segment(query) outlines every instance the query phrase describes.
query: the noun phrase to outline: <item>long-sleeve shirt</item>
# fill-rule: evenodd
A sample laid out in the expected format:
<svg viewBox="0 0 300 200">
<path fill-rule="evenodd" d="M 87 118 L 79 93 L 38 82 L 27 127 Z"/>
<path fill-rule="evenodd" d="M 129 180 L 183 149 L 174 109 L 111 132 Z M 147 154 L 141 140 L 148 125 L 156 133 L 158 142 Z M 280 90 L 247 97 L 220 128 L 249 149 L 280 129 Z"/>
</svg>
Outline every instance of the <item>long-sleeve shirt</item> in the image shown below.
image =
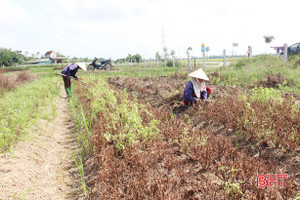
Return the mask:
<svg viewBox="0 0 300 200">
<path fill-rule="evenodd" d="M 74 77 L 75 80 L 79 78 L 76 76 L 76 74 L 79 68 L 77 64 L 73 63 L 64 68 L 62 72 L 60 73 L 68 76 L 68 79 L 70 79 L 70 76 Z"/>
<path fill-rule="evenodd" d="M 193 104 L 191 103 L 196 103 L 197 99 L 196 94 L 195 96 L 193 84 L 190 80 L 187 84 L 183 94 L 183 101 L 186 102 L 186 99 L 189 103 Z M 204 91 L 200 93 L 200 98 L 203 99 L 207 99 L 207 93 L 208 92 Z"/>
</svg>

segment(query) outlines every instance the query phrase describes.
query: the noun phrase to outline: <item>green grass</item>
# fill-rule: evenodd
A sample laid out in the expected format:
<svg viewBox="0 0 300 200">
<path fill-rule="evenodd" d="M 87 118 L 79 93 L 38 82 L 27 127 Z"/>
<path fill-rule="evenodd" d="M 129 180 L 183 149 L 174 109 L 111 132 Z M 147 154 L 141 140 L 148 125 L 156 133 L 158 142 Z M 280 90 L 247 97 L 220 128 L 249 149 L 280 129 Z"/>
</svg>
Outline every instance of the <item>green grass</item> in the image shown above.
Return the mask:
<svg viewBox="0 0 300 200">
<path fill-rule="evenodd" d="M 80 177 L 81 188 L 84 195 L 86 195 L 89 189 L 90 188 L 86 185 L 85 180 L 84 168 L 82 160 L 84 160 L 87 156 L 91 156 L 93 152 L 94 148 L 94 147 L 91 142 L 93 134 L 91 130 L 91 126 L 92 118 L 89 122 L 87 119 L 79 99 L 77 95 L 74 92 L 70 99 L 70 105 L 72 116 L 73 119 L 76 124 L 76 133 L 78 134 L 77 139 L 78 142 L 80 146 L 80 150 L 79 148 L 77 152 L 71 153 L 71 155 L 77 167 Z M 73 84 L 75 89 L 77 84 Z"/>
<path fill-rule="evenodd" d="M 56 68 L 60 67 L 62 68 L 68 65 L 66 64 L 62 64 L 60 65 L 34 65 L 23 67 L 5 67 L 4 70 L 6 70 L 5 74 L 9 74 L 20 71 L 26 71 L 33 74 L 37 75 L 37 76 L 42 78 L 47 77 L 52 77 L 56 75 L 54 73 L 59 71 L 60 72 L 62 70 L 57 70 L 53 69 Z M 1 67 L 0 69 L 1 71 Z"/>
<path fill-rule="evenodd" d="M 118 67 L 113 70 L 109 71 L 97 70 L 93 73 L 94 76 L 108 78 L 106 77 L 119 76 L 139 77 L 143 77 L 162 76 L 167 76 L 174 73 L 185 73 L 185 71 L 181 70 L 184 68 L 174 67 L 176 68 L 170 67 L 148 67 L 142 68 L 144 67 L 139 67 L 135 68 L 135 67 L 130 68 L 132 67 L 125 66 L 127 67 Z M 81 72 L 77 75 L 80 77 L 87 77 L 92 74 L 85 72 Z"/>
<path fill-rule="evenodd" d="M 53 99 L 58 93 L 57 83 L 58 79 L 56 78 L 42 78 L 44 79 L 39 79 L 31 83 L 28 83 L 22 86 L 15 90 L 6 93 L 1 97 L 0 102 L 0 151 L 8 150 L 11 146 L 15 144 L 21 136 L 30 132 L 32 127 L 36 124 L 37 120 L 48 114 L 47 110 L 43 108 L 46 108 L 50 103 L 52 112 L 50 113 L 53 115 L 55 114 L 55 110 L 52 103 Z"/>
<path fill-rule="evenodd" d="M 233 85 L 241 87 L 253 87 L 257 86 L 259 81 L 267 81 L 267 76 L 270 75 L 279 74 L 283 76 L 286 81 L 276 87 L 285 92 L 290 92 L 300 94 L 300 68 L 297 64 L 298 57 L 291 58 L 287 64 L 281 59 L 275 56 L 264 55 L 262 56 L 257 56 L 250 60 L 248 58 L 244 58 L 232 63 L 228 66 L 213 69 L 207 68 L 206 72 L 209 73 L 214 72 L 218 72 L 222 77 L 221 79 L 217 79 L 211 76 L 211 81 L 217 84 L 224 85 Z"/>
<path fill-rule="evenodd" d="M 206 74 L 217 72 L 221 75 L 221 78 L 210 77 L 210 83 L 222 85 L 238 86 L 244 88 L 250 88 L 257 87 L 260 82 L 266 82 L 269 75 L 279 74 L 286 80 L 277 86 L 276 84 L 276 88 L 287 93 L 293 93 L 300 94 L 300 70 L 299 66 L 300 62 L 300 56 L 295 56 L 290 58 L 288 63 L 286 63 L 281 59 L 276 56 L 268 55 L 255 56 L 250 60 L 247 58 L 231 58 L 226 61 L 232 63 L 228 66 L 216 67 L 212 68 L 208 64 L 205 70 Z M 161 66 L 157 67 L 153 64 L 152 67 L 136 66 L 135 65 L 119 66 L 114 70 L 106 72 L 102 71 L 98 71 L 97 75 L 103 77 L 119 76 L 140 77 L 163 76 L 167 76 L 174 73 L 187 73 L 189 68 L 185 66 L 187 62 L 186 60 L 180 60 L 180 62 L 186 67 L 165 67 Z M 213 59 L 209 59 L 209 61 L 217 62 L 221 60 Z M 200 62 L 202 66 L 201 60 L 197 60 L 198 66 Z M 193 60 L 190 65 L 194 65 Z"/>
<path fill-rule="evenodd" d="M 70 103 L 72 115 L 73 120 L 76 122 L 77 126 L 76 125 L 77 130 L 75 130 L 79 133 L 78 136 L 78 142 L 80 143 L 81 147 L 81 149 L 79 151 L 79 155 L 80 155 L 84 156 L 85 154 L 89 155 L 93 150 L 93 146 L 90 146 L 90 142 L 89 144 L 92 135 L 91 126 L 91 121 L 88 121 L 85 115 L 84 111 L 80 102 L 77 96 L 75 94 L 71 96 Z"/>
<path fill-rule="evenodd" d="M 205 61 L 208 62 L 223 62 L 223 58 L 205 58 Z M 238 58 L 232 57 L 234 58 L 229 57 L 231 58 L 226 58 L 226 62 L 233 62 L 241 59 L 243 58 L 237 57 Z M 187 59 L 183 59 L 185 60 L 179 60 L 180 63 L 187 65 L 188 63 Z M 196 59 L 196 63 L 199 63 L 197 64 L 201 63 L 201 65 L 203 61 L 202 57 L 201 59 Z M 192 65 L 194 63 L 194 59 L 192 59 L 190 61 Z"/>
<path fill-rule="evenodd" d="M 84 167 L 82 162 L 82 158 L 80 156 L 79 159 L 80 163 L 78 162 L 76 158 L 73 154 L 72 152 L 71 155 L 75 163 L 80 174 L 82 188 L 84 195 L 86 195 L 89 188 L 85 183 Z"/>
</svg>

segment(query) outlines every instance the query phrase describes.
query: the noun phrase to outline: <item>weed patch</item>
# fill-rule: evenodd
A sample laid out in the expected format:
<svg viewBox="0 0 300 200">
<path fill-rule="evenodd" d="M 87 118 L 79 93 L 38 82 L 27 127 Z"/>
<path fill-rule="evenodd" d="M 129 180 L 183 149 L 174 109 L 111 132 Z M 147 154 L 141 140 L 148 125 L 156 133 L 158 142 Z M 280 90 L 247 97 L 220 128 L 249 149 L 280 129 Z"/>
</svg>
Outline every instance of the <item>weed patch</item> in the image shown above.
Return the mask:
<svg viewBox="0 0 300 200">
<path fill-rule="evenodd" d="M 22 84 L 26 82 L 30 82 L 34 80 L 35 76 L 24 71 L 21 71 L 23 72 L 12 74 L 0 74 L 0 95 L 4 93 L 5 91 L 9 91 L 14 89 L 18 87 L 18 85 Z"/>
</svg>

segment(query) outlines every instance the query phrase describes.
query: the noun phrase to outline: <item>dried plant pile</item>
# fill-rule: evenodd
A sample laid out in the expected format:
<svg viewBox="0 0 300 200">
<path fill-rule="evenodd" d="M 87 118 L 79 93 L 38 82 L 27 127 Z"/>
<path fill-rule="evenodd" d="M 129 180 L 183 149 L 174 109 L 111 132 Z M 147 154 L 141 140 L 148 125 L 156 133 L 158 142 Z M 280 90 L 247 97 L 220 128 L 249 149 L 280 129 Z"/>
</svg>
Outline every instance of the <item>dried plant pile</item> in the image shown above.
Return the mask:
<svg viewBox="0 0 300 200">
<path fill-rule="evenodd" d="M 13 90 L 14 89 L 21 83 L 22 83 L 34 80 L 34 75 L 28 73 L 23 71 L 17 74 L 9 74 L 9 75 L 1 73 L 0 76 L 0 94 L 4 92 L 5 91 Z"/>
<path fill-rule="evenodd" d="M 14 83 L 8 75 L 0 74 L 0 92 L 6 89 L 7 90 L 11 90 L 15 88 L 15 84 Z"/>
<path fill-rule="evenodd" d="M 271 188 L 259 190 L 256 186 L 256 175 L 262 173 L 269 173 L 273 174 L 281 172 L 273 164 L 262 160 L 250 157 L 242 151 L 233 148 L 230 140 L 221 135 L 215 136 L 210 130 L 195 128 L 192 124 L 188 123 L 162 108 L 154 108 L 131 97 L 126 92 L 110 87 L 105 81 L 93 79 L 95 85 L 87 90 L 83 87 L 77 87 L 77 93 L 88 118 L 91 122 L 90 126 L 94 136 L 91 142 L 94 146 L 94 155 L 98 171 L 98 178 L 87 182 L 91 189 L 91 198 L 102 199 L 224 199 L 287 199 L 296 195 L 297 188 L 292 178 L 287 180 L 284 189 Z"/>
</svg>

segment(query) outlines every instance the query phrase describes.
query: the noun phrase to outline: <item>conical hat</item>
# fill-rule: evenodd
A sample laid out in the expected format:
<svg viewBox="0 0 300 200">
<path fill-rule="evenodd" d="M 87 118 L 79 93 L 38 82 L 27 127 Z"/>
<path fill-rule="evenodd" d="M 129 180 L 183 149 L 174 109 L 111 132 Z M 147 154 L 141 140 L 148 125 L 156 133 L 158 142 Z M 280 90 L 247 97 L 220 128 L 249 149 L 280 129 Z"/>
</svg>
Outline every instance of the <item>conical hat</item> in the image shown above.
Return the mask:
<svg viewBox="0 0 300 200">
<path fill-rule="evenodd" d="M 79 67 L 85 71 L 87 71 L 87 68 L 85 63 L 83 62 L 78 62 L 80 63 L 76 63 Z"/>
<path fill-rule="evenodd" d="M 201 79 L 208 81 L 209 81 L 209 79 L 202 69 L 201 68 L 197 70 L 193 72 L 192 71 L 189 75 L 188 73 L 188 76 Z"/>
</svg>

